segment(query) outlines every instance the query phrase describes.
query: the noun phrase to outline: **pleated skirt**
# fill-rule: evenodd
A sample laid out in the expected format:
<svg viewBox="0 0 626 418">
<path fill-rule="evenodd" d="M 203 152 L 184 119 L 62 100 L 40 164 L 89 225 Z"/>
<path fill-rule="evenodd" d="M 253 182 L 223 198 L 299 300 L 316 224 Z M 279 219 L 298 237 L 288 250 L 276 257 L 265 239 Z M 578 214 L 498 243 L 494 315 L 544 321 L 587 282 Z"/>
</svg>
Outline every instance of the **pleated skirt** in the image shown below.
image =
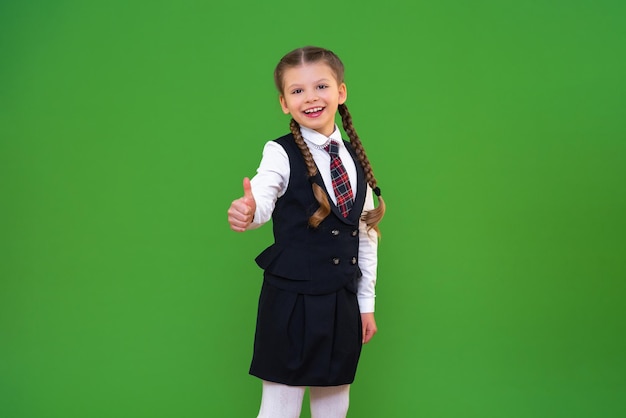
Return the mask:
<svg viewBox="0 0 626 418">
<path fill-rule="evenodd" d="M 333 386 L 353 383 L 362 347 L 362 336 L 361 319 L 356 294 L 347 289 L 341 289 L 334 293 L 321 295 L 309 295 L 285 290 L 264 282 L 260 293 L 253 356 L 249 373 L 264 380 L 295 386 Z"/>
</svg>

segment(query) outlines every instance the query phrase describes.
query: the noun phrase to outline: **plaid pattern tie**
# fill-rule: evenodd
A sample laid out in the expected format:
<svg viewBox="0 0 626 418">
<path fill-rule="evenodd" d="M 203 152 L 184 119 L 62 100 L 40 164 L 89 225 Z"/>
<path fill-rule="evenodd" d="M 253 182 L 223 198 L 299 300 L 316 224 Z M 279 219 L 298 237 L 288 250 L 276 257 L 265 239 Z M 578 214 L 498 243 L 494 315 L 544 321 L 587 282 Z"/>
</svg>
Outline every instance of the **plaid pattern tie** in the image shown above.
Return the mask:
<svg viewBox="0 0 626 418">
<path fill-rule="evenodd" d="M 338 145 L 335 141 L 331 141 L 330 144 L 325 147 L 330 156 L 330 169 L 333 189 L 337 200 L 337 205 L 344 217 L 347 217 L 353 205 L 353 195 L 349 180 L 349 178 L 344 166 L 338 154 Z"/>
</svg>

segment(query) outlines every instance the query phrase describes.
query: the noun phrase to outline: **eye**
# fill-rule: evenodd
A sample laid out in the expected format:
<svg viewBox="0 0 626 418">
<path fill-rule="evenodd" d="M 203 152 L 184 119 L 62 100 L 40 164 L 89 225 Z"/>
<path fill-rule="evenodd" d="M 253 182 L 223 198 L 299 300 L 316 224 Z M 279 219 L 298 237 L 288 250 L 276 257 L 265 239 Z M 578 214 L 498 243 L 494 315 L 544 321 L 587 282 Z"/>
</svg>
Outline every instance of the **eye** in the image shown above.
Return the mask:
<svg viewBox="0 0 626 418">
<path fill-rule="evenodd" d="M 318 84 L 318 89 L 325 89 L 329 87 L 328 85 L 324 84 L 320 84 L 319 86 Z"/>
<path fill-rule="evenodd" d="M 292 93 L 293 94 L 297 94 L 302 93 L 303 90 L 300 88 L 299 88 L 292 90 L 291 94 Z"/>
</svg>

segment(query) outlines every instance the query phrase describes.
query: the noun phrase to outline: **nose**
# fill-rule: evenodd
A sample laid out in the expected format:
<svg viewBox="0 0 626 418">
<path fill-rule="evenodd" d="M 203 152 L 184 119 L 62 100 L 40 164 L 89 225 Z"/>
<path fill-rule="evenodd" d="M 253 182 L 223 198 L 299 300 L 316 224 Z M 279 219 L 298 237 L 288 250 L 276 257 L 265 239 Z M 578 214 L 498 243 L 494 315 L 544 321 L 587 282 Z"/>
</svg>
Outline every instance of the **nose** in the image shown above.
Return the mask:
<svg viewBox="0 0 626 418">
<path fill-rule="evenodd" d="M 318 98 L 317 92 L 314 89 L 314 91 L 307 93 L 307 94 L 305 99 L 307 103 L 316 101 Z"/>
</svg>

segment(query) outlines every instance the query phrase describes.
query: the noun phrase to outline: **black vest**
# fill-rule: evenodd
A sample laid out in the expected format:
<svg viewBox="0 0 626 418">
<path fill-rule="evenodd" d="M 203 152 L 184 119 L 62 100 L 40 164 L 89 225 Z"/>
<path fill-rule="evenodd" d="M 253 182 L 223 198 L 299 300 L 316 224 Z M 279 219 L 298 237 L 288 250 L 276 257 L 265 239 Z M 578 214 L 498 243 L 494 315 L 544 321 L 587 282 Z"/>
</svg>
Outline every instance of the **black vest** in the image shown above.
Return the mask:
<svg viewBox="0 0 626 418">
<path fill-rule="evenodd" d="M 366 188 L 364 173 L 349 142 L 344 142 L 355 162 L 357 174 L 357 191 L 351 211 L 347 218 L 343 217 L 338 208 L 328 196 L 331 212 L 316 229 L 308 225 L 308 218 L 320 207 L 312 192 L 311 182 L 317 183 L 326 192 L 326 188 L 319 172 L 313 179 L 309 179 L 305 161 L 291 133 L 276 140 L 286 151 L 290 164 L 290 175 L 288 187 L 284 195 L 278 199 L 272 215 L 274 238 L 274 244 L 264 250 L 256 259 L 257 264 L 265 270 L 264 277 L 269 283 L 283 289 L 306 294 L 322 294 L 334 292 L 344 287 L 356 293 L 357 279 L 362 276 L 358 264 L 359 233 L 358 228 L 365 200 Z"/>
</svg>

